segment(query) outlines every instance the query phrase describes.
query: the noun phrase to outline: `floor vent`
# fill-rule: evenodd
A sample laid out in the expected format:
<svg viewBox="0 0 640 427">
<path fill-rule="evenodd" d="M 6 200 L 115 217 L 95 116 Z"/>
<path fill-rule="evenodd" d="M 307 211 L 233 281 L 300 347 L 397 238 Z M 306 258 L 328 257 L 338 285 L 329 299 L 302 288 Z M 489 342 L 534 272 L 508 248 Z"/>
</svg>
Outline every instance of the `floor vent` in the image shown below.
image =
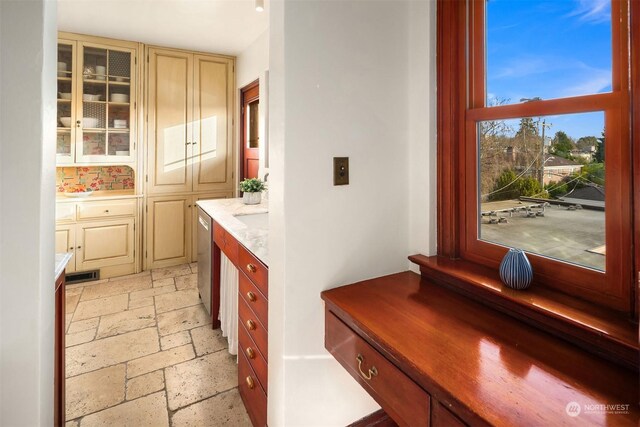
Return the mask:
<svg viewBox="0 0 640 427">
<path fill-rule="evenodd" d="M 100 274 L 99 270 L 94 270 L 90 271 L 81 272 L 73 273 L 69 273 L 65 275 L 66 284 L 72 284 L 85 282 L 99 280 L 100 278 Z"/>
</svg>

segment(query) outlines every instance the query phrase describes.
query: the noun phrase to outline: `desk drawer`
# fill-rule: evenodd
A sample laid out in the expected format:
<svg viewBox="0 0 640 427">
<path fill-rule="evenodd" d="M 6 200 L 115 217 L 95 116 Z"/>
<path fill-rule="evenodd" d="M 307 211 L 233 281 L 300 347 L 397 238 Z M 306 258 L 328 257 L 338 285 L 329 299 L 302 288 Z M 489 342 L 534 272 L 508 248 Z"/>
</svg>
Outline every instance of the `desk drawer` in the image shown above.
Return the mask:
<svg viewBox="0 0 640 427">
<path fill-rule="evenodd" d="M 268 302 L 259 290 L 243 272 L 239 272 L 239 293 L 254 313 L 258 319 L 264 326 L 267 331 L 268 329 Z"/>
<path fill-rule="evenodd" d="M 239 245 L 236 239 L 224 229 L 224 228 L 214 221 L 213 226 L 213 235 L 214 241 L 221 250 L 234 265 L 238 266 L 238 247 Z"/>
<path fill-rule="evenodd" d="M 134 216 L 136 212 L 136 200 L 130 199 L 132 200 L 122 200 L 90 202 L 86 202 L 78 203 L 78 220 L 91 219 L 103 219 L 120 216 Z"/>
<path fill-rule="evenodd" d="M 267 381 L 268 375 L 267 363 L 258 350 L 257 347 L 249 335 L 243 323 L 238 326 L 238 344 L 239 346 L 238 351 L 243 352 L 257 377 L 266 395 L 268 390 L 268 385 Z"/>
<path fill-rule="evenodd" d="M 331 312 L 326 309 L 325 322 L 325 347 L 345 368 L 400 426 L 428 426 L 430 421 L 430 397 L 427 393 L 346 325 Z"/>
<path fill-rule="evenodd" d="M 268 363 L 268 334 L 264 327 L 251 310 L 243 298 L 238 298 L 238 304 L 239 322 L 243 324 L 264 358 Z"/>
<path fill-rule="evenodd" d="M 268 271 L 267 267 L 245 248 L 240 244 L 238 253 L 239 259 L 239 269 L 243 271 L 259 289 L 266 298 L 268 298 Z"/>
<path fill-rule="evenodd" d="M 247 360 L 243 352 L 239 352 L 238 359 L 238 374 L 239 390 L 240 394 L 254 427 L 265 427 L 267 424 L 267 399 L 266 395 L 259 384 L 255 374 Z"/>
</svg>

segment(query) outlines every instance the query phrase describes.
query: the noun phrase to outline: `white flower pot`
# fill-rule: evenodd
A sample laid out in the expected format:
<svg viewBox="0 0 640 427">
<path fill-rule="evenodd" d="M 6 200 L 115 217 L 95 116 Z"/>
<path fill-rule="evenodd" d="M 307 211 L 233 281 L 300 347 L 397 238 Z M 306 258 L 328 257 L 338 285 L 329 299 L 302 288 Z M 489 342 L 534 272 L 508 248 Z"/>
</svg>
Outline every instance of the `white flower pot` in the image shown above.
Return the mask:
<svg viewBox="0 0 640 427">
<path fill-rule="evenodd" d="M 243 195 L 243 203 L 248 205 L 252 205 L 259 204 L 261 201 L 261 197 L 262 193 L 260 192 L 244 192 Z"/>
</svg>

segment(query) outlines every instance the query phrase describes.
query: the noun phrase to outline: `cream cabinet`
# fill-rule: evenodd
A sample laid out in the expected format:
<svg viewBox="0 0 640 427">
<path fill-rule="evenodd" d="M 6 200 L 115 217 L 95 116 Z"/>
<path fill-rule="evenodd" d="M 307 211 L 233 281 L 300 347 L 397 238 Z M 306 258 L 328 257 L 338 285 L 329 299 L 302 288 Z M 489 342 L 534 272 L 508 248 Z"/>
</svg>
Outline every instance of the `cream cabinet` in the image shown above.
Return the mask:
<svg viewBox="0 0 640 427">
<path fill-rule="evenodd" d="M 136 117 L 137 101 L 137 59 L 138 43 L 120 41 L 65 33 L 61 33 L 58 45 L 58 72 L 57 83 L 58 87 L 57 114 L 58 124 L 56 149 L 58 165 L 89 164 L 125 164 L 135 162 L 137 121 Z"/>
<path fill-rule="evenodd" d="M 197 261 L 197 210 L 196 201 L 206 199 L 225 198 L 232 197 L 232 193 L 220 194 L 221 193 L 209 194 L 165 196 L 152 197 L 148 198 L 146 204 L 146 224 L 145 269 L 158 268 Z"/>
<path fill-rule="evenodd" d="M 147 103 L 148 119 L 146 130 L 148 144 L 146 190 L 149 195 L 155 195 L 212 191 L 233 191 L 233 120 L 234 90 L 234 59 L 226 56 L 208 55 L 162 48 L 147 48 L 148 67 L 147 74 Z"/>
<path fill-rule="evenodd" d="M 67 267 L 67 273 L 99 269 L 101 278 L 134 273 L 136 269 L 136 233 L 137 199 L 132 199 L 66 202 L 57 202 L 56 207 L 56 214 L 57 222 L 55 236 L 55 246 L 56 252 L 71 252 L 73 256 Z"/>
</svg>

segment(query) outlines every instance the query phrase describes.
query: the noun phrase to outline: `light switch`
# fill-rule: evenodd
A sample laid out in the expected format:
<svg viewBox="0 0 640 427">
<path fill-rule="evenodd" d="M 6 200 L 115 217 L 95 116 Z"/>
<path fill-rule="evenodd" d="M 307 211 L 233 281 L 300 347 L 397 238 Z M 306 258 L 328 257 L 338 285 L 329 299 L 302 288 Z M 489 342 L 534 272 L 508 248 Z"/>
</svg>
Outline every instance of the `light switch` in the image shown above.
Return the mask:
<svg viewBox="0 0 640 427">
<path fill-rule="evenodd" d="M 349 157 L 334 157 L 334 185 L 349 185 Z"/>
</svg>

